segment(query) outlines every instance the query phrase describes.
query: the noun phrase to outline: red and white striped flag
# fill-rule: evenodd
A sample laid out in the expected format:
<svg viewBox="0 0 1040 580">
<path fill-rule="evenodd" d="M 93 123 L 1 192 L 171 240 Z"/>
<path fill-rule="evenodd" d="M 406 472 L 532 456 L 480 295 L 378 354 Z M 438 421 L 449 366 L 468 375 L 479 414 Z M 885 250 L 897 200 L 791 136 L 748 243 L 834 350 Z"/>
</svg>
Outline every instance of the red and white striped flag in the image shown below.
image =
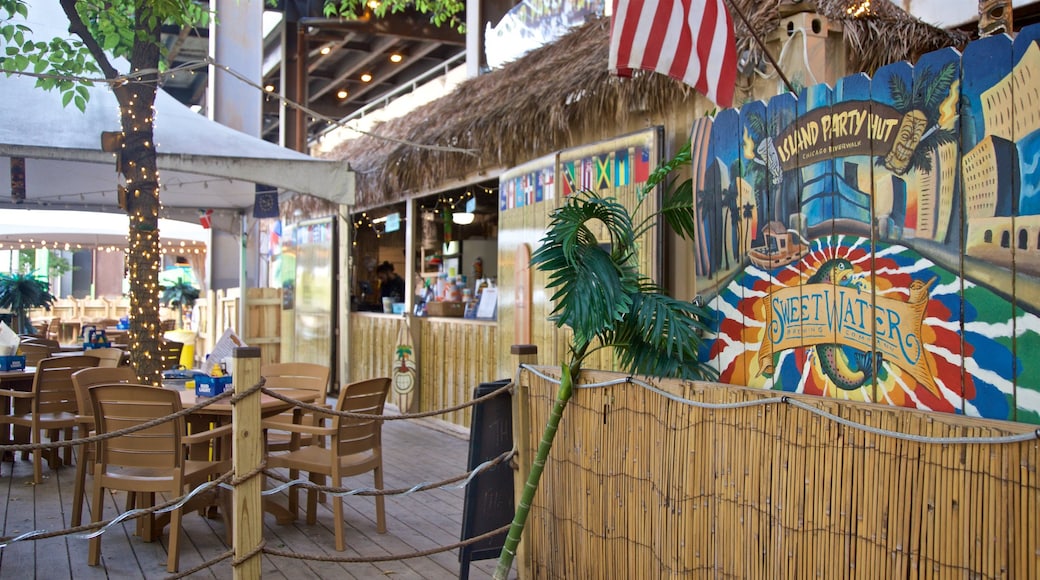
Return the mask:
<svg viewBox="0 0 1040 580">
<path fill-rule="evenodd" d="M 610 72 L 627 78 L 636 69 L 652 70 L 682 81 L 691 86 L 721 107 L 731 107 L 737 72 L 735 43 L 732 22 L 722 0 L 614 0 L 609 61 Z"/>
</svg>

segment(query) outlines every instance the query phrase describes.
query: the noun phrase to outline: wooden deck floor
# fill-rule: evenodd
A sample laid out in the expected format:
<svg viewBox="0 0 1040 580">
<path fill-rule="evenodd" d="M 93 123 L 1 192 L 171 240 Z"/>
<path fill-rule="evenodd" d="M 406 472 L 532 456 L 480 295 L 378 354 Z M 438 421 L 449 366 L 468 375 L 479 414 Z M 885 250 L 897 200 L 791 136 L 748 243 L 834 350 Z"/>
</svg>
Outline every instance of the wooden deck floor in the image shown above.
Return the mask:
<svg viewBox="0 0 1040 580">
<path fill-rule="evenodd" d="M 347 550 L 335 552 L 331 504 L 319 505 L 318 522 L 314 527 L 306 524 L 302 514 L 294 524 L 280 525 L 268 514 L 264 521 L 266 545 L 308 554 L 370 556 L 407 554 L 456 543 L 460 535 L 464 491 L 454 487 L 387 497 L 387 534 L 376 533 L 374 501 L 369 497 L 345 497 Z M 75 536 L 20 542 L 0 550 L 0 579 L 164 578 L 168 535 L 150 544 L 133 535 L 134 525 L 129 522 L 102 535 L 102 562 L 96 567 L 87 566 L 87 541 Z M 384 427 L 385 479 L 386 488 L 406 488 L 422 482 L 434 482 L 465 472 L 468 449 L 467 437 L 425 421 L 388 421 Z M 46 481 L 32 486 L 32 462 L 19 460 L 0 464 L 0 507 L 0 536 L 10 536 L 33 530 L 54 530 L 69 527 L 75 466 L 68 466 L 51 472 L 45 465 Z M 430 556 L 373 564 L 341 564 L 263 556 L 263 578 L 300 580 L 304 578 L 344 578 L 445 579 L 459 577 L 458 549 Z M 180 567 L 184 571 L 227 550 L 222 520 L 202 518 L 195 512 L 185 514 Z M 232 578 L 230 562 L 226 560 L 207 570 L 194 574 L 192 578 Z M 496 562 L 492 559 L 474 562 L 470 570 L 472 578 L 489 578 Z M 104 517 L 114 517 L 124 502 L 123 493 L 108 494 Z M 370 487 L 372 483 L 371 474 L 348 479 L 346 487 Z"/>
</svg>

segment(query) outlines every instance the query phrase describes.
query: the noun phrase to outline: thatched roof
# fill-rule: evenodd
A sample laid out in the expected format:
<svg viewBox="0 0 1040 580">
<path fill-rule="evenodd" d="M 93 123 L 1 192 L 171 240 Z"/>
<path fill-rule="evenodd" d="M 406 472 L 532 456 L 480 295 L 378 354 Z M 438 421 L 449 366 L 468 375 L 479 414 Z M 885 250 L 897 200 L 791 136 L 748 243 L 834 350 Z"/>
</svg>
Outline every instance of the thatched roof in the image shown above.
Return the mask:
<svg viewBox="0 0 1040 580">
<path fill-rule="evenodd" d="M 847 70 L 872 73 L 882 66 L 899 61 L 915 62 L 923 54 L 950 46 L 961 48 L 971 39 L 962 31 L 940 29 L 919 20 L 887 0 L 874 0 L 869 3 L 869 10 L 858 18 L 849 13 L 861 4 L 862 0 L 815 0 L 815 2 L 803 1 L 799 4 L 816 5 L 816 12 L 832 21 L 841 22 L 844 28 L 844 39 L 849 48 Z M 780 19 L 780 2 L 763 2 L 756 0 L 731 0 L 740 6 L 760 36 L 764 38 L 775 29 Z M 745 49 L 758 52 L 758 47 L 739 18 L 733 16 L 738 52 Z"/>
<path fill-rule="evenodd" d="M 554 43 L 535 50 L 495 71 L 466 81 L 450 95 L 427 104 L 403 117 L 384 122 L 371 130 L 372 135 L 347 141 L 325 156 L 348 160 L 357 177 L 357 204 L 361 209 L 391 203 L 490 168 L 512 167 L 570 145 L 571 132 L 588 128 L 595 130 L 617 126 L 634 110 L 640 115 L 654 115 L 675 107 L 692 106 L 697 95 L 688 87 L 661 74 L 637 74 L 631 79 L 619 79 L 608 74 L 609 19 L 595 18 Z M 882 64 L 908 59 L 944 46 L 961 46 L 968 40 L 960 33 L 943 31 L 919 22 L 884 0 L 873 0 L 876 16 L 851 20 L 845 13 L 846 2 L 818 1 L 818 13 L 844 23 L 854 69 L 871 72 Z M 751 22 L 761 23 L 760 34 L 775 29 L 780 18 L 775 3 L 737 0 L 742 6 L 757 5 L 746 13 Z M 754 43 L 735 17 L 739 49 Z"/>
</svg>

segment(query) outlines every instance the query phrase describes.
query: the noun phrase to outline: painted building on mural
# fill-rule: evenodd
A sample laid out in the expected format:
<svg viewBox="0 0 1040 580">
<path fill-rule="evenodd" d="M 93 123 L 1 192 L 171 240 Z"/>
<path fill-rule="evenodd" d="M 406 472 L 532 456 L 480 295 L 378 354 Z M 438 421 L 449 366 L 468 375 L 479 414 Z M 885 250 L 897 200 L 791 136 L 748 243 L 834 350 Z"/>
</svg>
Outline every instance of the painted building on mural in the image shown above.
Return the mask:
<svg viewBox="0 0 1040 580">
<path fill-rule="evenodd" d="M 703 356 L 719 371 L 722 382 L 1006 420 L 1040 423 L 1040 361 L 1028 355 L 1040 348 L 1040 144 L 1040 28 L 1023 29 L 1013 42 L 1005 35 L 974 42 L 961 54 L 949 49 L 925 55 L 913 66 L 903 62 L 880 68 L 873 76 L 855 75 L 841 79 L 833 88 L 821 85 L 742 106 L 699 121 L 692 133 L 701 236 L 695 247 L 699 288 L 715 312 L 714 335 Z M 750 184 L 753 195 L 742 193 L 740 183 Z"/>
</svg>

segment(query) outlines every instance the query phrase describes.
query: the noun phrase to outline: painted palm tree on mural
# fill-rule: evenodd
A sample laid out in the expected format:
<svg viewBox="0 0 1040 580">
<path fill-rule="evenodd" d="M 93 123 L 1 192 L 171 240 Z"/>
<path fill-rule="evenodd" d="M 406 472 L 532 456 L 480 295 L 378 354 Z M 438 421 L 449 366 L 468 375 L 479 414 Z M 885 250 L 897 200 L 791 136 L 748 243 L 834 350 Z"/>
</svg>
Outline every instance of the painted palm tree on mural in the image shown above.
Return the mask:
<svg viewBox="0 0 1040 580">
<path fill-rule="evenodd" d="M 958 65 L 951 61 L 936 71 L 930 67 L 924 69 L 919 75 L 913 88 L 909 88 L 902 77 L 894 75 L 889 78 L 889 88 L 894 107 L 903 114 L 896 136 L 896 141 L 887 155 L 878 157 L 875 162 L 877 166 L 883 166 L 900 176 L 914 169 L 928 173 L 932 170 L 932 151 L 945 143 L 957 142 L 957 134 L 949 127 L 956 113 L 955 102 L 950 97 L 958 93 L 950 87 L 958 81 Z"/>
<path fill-rule="evenodd" d="M 708 311 L 699 305 L 669 297 L 662 288 L 637 270 L 637 245 L 642 235 L 656 226 L 658 214 L 673 231 L 692 241 L 697 217 L 691 180 L 668 186 L 660 212 L 649 215 L 638 225 L 631 220 L 656 186 L 665 182 L 672 171 L 691 164 L 689 143 L 676 156 L 654 171 L 642 190 L 637 207 L 628 209 L 613 198 L 605 198 L 595 191 L 584 191 L 568 198 L 566 205 L 553 212 L 547 232 L 531 263 L 549 275 L 547 285 L 555 304 L 551 319 L 558 327 L 569 326 L 573 332 L 569 361 L 563 364 L 559 390 L 493 578 L 503 579 L 507 577 L 558 426 L 587 356 L 598 349 L 612 348 L 621 367 L 633 374 L 708 380 L 716 378 L 715 370 L 701 363 L 698 357 Z M 589 223 L 603 223 L 610 237 L 609 245 L 601 245 Z"/>
</svg>

